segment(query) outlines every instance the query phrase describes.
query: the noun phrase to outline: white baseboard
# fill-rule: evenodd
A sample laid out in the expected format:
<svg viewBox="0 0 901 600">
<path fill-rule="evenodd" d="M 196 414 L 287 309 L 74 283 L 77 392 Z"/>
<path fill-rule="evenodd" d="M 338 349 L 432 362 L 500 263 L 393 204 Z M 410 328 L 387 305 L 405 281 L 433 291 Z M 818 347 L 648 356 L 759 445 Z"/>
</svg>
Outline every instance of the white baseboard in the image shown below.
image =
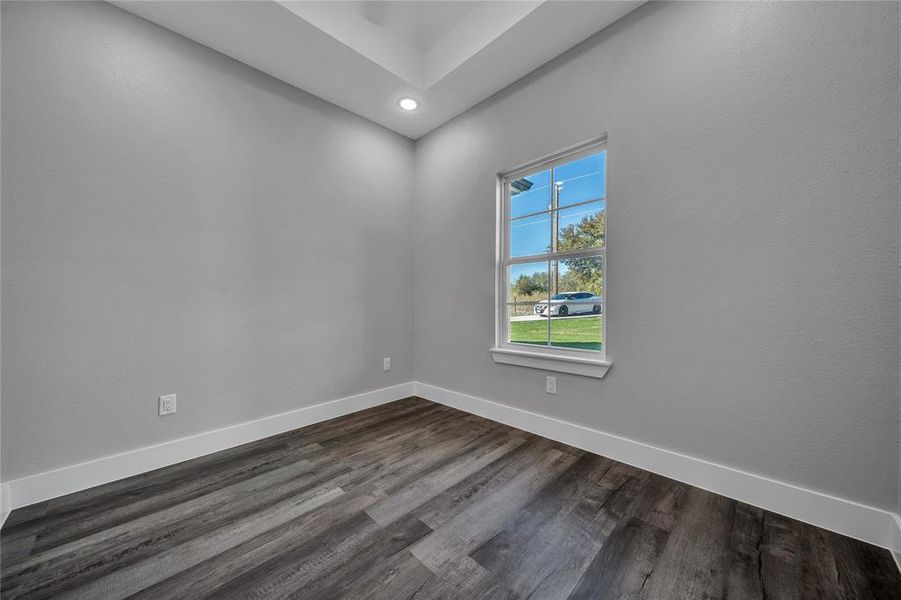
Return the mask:
<svg viewBox="0 0 901 600">
<path fill-rule="evenodd" d="M 6 519 L 11 511 L 10 492 L 8 483 L 4 482 L 0 484 L 0 528 L 5 523 Z"/>
<path fill-rule="evenodd" d="M 181 462 L 295 429 L 404 398 L 413 395 L 413 382 L 408 382 L 238 424 L 57 469 L 2 483 L 4 495 L 2 501 L 2 509 L 7 511 Z"/>
<path fill-rule="evenodd" d="M 550 417 L 420 382 L 415 382 L 414 391 L 417 396 L 601 455 L 752 505 L 892 550 L 897 558 L 901 552 L 901 519 L 891 512 L 757 475 Z"/>
</svg>

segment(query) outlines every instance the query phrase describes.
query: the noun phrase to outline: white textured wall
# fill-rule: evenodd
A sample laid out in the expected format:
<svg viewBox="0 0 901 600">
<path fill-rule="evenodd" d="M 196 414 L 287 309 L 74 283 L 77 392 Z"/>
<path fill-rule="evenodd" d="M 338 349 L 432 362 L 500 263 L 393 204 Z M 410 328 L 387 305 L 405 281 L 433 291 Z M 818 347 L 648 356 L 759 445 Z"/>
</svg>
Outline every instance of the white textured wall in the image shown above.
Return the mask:
<svg viewBox="0 0 901 600">
<path fill-rule="evenodd" d="M 2 3 L 2 312 L 3 478 L 9 479 L 413 379 L 410 221 L 412 142 L 105 3 Z M 178 393 L 178 414 L 157 418 L 156 396 Z M 381 373 L 381 356 L 393 356 L 393 371 Z"/>
<path fill-rule="evenodd" d="M 2 464 L 2 384 L 0 384 L 0 482 L 4 481 L 2 473 L 3 469 Z M 9 509 L 6 503 L 2 490 L 2 486 L 0 486 L 0 519 L 5 520 L 4 516 Z M 2 148 L 0 148 L 0 213 L 2 213 Z M 0 62 L 2 62 L 2 11 L 0 11 Z M 0 264 L 2 264 L 2 218 L 0 218 Z M 2 132 L 2 98 L 0 98 L 0 132 Z M 0 377 L 2 377 L 2 347 L 0 347 Z M 0 294 L 0 315 L 2 315 L 2 294 Z M 0 318 L 0 339 L 2 339 L 2 318 Z M 0 133 L 0 139 L 2 139 L 2 133 Z"/>
<path fill-rule="evenodd" d="M 899 411 L 899 152 L 898 3 L 686 3 L 650 3 L 545 67 L 417 142 L 418 187 L 415 218 L 415 372 L 419 380 L 553 416 L 742 469 L 889 509 L 897 507 Z M 489 354 L 494 328 L 495 173 L 604 132 L 609 133 L 609 356 L 615 365 L 604 381 L 558 374 L 558 396 L 544 394 L 544 372 L 493 363 Z"/>
</svg>

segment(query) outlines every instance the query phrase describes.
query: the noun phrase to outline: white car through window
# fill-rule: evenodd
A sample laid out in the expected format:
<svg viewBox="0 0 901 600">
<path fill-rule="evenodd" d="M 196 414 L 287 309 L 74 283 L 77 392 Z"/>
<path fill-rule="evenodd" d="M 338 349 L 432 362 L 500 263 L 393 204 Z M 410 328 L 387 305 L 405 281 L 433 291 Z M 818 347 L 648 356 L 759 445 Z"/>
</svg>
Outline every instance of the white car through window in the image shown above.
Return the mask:
<svg viewBox="0 0 901 600">
<path fill-rule="evenodd" d="M 602 313 L 603 300 L 601 296 L 594 295 L 589 292 L 579 291 L 558 293 L 550 298 L 550 309 L 548 309 L 548 301 L 541 301 L 534 306 L 534 314 L 544 316 L 565 316 L 577 314 L 598 314 Z"/>
</svg>

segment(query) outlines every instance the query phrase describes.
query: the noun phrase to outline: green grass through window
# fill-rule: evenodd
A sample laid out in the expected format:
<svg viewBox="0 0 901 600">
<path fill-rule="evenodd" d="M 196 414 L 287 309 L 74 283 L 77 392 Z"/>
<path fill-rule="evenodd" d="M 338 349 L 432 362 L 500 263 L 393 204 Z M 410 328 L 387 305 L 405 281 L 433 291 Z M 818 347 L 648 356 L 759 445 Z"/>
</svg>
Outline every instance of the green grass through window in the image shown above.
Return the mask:
<svg viewBox="0 0 901 600">
<path fill-rule="evenodd" d="M 595 317 L 571 317 L 553 318 L 551 325 L 551 342 L 553 346 L 574 348 L 586 350 L 602 350 L 602 327 L 601 316 Z M 545 318 L 540 320 L 514 321 L 509 324 L 510 341 L 516 343 L 547 345 L 547 322 Z"/>
</svg>

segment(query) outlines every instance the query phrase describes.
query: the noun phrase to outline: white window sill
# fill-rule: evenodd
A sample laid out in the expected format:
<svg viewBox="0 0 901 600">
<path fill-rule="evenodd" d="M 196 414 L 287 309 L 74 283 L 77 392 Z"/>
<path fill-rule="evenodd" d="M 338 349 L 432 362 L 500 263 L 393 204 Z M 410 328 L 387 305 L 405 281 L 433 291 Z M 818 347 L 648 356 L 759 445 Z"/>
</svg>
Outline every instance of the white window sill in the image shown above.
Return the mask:
<svg viewBox="0 0 901 600">
<path fill-rule="evenodd" d="M 610 362 L 574 356 L 554 355 L 548 353 L 497 347 L 490 349 L 493 359 L 496 363 L 509 364 L 545 370 L 561 372 L 597 378 L 603 378 L 612 365 Z"/>
</svg>

